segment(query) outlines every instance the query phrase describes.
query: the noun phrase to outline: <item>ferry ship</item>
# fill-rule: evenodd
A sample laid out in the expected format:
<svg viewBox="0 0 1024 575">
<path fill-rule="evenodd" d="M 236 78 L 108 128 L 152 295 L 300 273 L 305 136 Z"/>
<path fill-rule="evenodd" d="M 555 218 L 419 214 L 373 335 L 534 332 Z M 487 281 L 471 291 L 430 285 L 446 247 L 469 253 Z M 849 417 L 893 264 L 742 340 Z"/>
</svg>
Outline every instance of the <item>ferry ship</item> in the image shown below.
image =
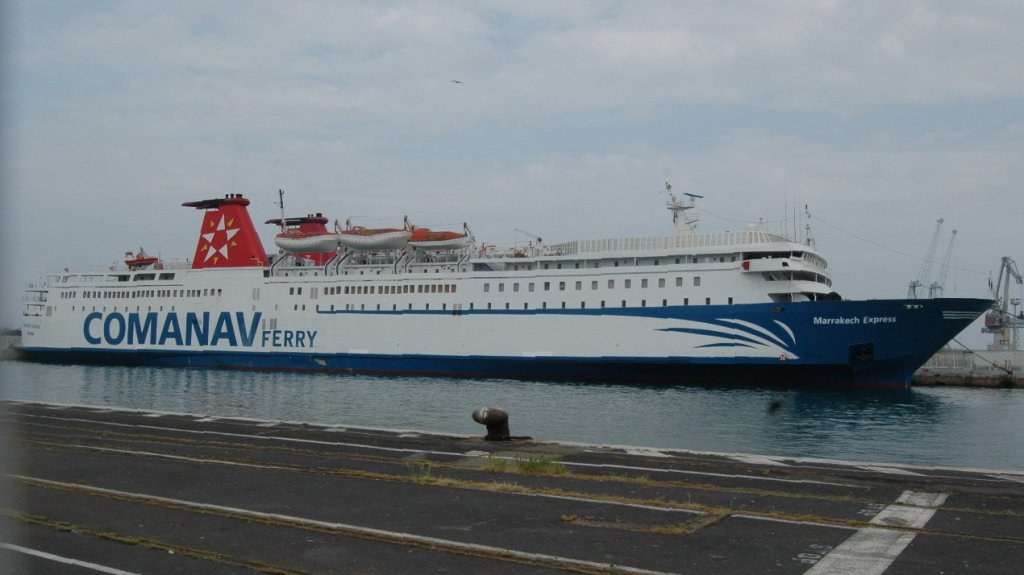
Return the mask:
<svg viewBox="0 0 1024 575">
<path fill-rule="evenodd" d="M 802 241 L 760 228 L 720 233 L 698 233 L 691 212 L 698 195 L 681 200 L 666 186 L 676 233 L 663 236 L 582 240 L 546 245 L 538 238 L 527 246 L 501 250 L 476 241 L 470 230 L 434 231 L 405 223 L 401 227 L 374 229 L 333 224 L 322 214 L 285 218 L 268 220 L 278 252 L 268 256 L 247 208 L 250 200 L 238 194 L 182 204 L 203 214 L 192 261 L 164 262 L 143 252 L 126 254 L 124 266 L 60 270 L 27 287 L 21 353 L 29 360 L 175 367 L 673 384 L 909 387 L 914 371 L 990 306 L 991 300 L 969 298 L 844 300 L 833 290 L 830 272 L 809 231 Z"/>
</svg>

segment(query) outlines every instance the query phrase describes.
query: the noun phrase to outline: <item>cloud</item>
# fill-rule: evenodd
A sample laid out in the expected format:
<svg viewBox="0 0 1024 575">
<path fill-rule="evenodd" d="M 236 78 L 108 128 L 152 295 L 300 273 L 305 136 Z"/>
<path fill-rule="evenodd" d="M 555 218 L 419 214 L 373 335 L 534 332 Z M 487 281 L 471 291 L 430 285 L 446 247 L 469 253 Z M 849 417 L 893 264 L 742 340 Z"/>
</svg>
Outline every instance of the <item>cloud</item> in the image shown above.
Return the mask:
<svg viewBox="0 0 1024 575">
<path fill-rule="evenodd" d="M 1015 240 L 1012 214 L 1023 212 L 1018 186 L 1023 177 L 1024 71 L 1016 62 L 1023 49 L 1024 6 L 1014 2 L 790 2 L 395 2 L 203 2 L 16 3 L 9 10 L 7 73 L 7 237 L 36 239 L 12 256 L 8 295 L 45 269 L 77 262 L 106 262 L 141 243 L 150 251 L 190 256 L 194 215 L 177 204 L 231 192 L 249 195 L 257 218 L 273 217 L 276 189 L 285 188 L 291 209 L 396 222 L 405 214 L 426 225 L 468 222 L 482 239 L 512 242 L 519 227 L 550 240 L 669 232 L 669 219 L 658 193 L 668 178 L 681 190 L 705 194 L 704 229 L 736 228 L 763 217 L 780 225 L 806 202 L 823 221 L 901 252 L 923 254 L 937 216 L 960 227 L 959 252 L 965 268 L 989 269 Z M 919 263 L 822 224 L 816 229 L 843 293 L 856 296 L 901 295 Z M 17 298 L 6 297 L 4 319 L 17 321 Z M 57 233 L 37 234 L 40 224 Z"/>
</svg>

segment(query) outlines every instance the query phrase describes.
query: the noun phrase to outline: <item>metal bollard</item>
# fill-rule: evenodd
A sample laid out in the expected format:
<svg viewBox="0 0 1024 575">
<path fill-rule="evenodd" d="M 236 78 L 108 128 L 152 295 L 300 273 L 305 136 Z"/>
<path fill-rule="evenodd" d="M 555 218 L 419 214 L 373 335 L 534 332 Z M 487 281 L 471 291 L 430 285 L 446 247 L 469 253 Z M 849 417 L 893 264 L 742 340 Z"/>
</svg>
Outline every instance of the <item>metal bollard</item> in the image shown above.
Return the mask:
<svg viewBox="0 0 1024 575">
<path fill-rule="evenodd" d="M 511 439 L 508 423 L 508 414 L 504 410 L 494 407 L 484 407 L 473 412 L 472 416 L 473 420 L 486 426 L 487 430 L 487 434 L 483 439 L 494 441 L 507 441 Z"/>
</svg>

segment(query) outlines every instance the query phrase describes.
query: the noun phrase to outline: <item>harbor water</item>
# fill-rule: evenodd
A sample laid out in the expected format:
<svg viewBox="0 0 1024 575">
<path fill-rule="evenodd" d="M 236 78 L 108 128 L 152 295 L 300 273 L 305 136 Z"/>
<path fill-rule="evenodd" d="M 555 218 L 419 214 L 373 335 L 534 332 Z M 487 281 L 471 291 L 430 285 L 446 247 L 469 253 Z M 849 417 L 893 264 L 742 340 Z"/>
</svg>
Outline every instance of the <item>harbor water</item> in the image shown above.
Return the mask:
<svg viewBox="0 0 1024 575">
<path fill-rule="evenodd" d="M 666 387 L 427 378 L 394 378 L 308 374 L 38 364 L 3 360 L 0 364 L 0 399 L 9 400 L 112 407 L 218 416 L 412 430 L 483 436 L 485 429 L 471 420 L 471 412 L 483 406 L 500 406 L 510 413 L 511 434 L 543 441 L 564 441 L 703 451 L 989 469 L 1024 470 L 1024 389 L 919 388 L 899 391 L 742 388 L 677 386 Z"/>
</svg>

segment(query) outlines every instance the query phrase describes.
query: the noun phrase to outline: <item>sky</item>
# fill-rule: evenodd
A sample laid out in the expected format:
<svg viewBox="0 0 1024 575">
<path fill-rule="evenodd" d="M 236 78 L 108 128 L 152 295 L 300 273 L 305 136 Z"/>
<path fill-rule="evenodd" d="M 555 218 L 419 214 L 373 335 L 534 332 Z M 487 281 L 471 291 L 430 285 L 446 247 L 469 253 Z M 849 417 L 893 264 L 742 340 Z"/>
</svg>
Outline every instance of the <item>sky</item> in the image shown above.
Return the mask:
<svg viewBox="0 0 1024 575">
<path fill-rule="evenodd" d="M 540 235 L 546 242 L 673 233 L 663 185 L 700 195 L 700 232 L 737 230 L 763 220 L 769 228 L 803 230 L 805 204 L 818 247 L 829 261 L 835 289 L 848 299 L 902 297 L 921 270 L 939 218 L 944 218 L 935 259 L 944 260 L 952 229 L 958 230 L 944 283 L 946 296 L 983 297 L 1003 255 L 1023 262 L 1024 164 L 1024 2 L 1010 1 L 569 1 L 223 1 L 11 0 L 2 9 L 2 227 L 4 267 L 0 325 L 19 326 L 22 288 L 49 270 L 80 264 L 111 264 L 139 247 L 170 260 L 192 256 L 200 218 L 180 203 L 240 193 L 250 198 L 255 222 L 278 216 L 277 189 L 283 189 L 289 216 L 315 212 L 369 226 L 400 226 L 403 216 L 433 229 L 457 229 L 467 221 L 480 241 L 505 246 Z M 962 337 L 973 346 L 990 341 L 973 325 Z M 274 228 L 261 226 L 265 245 L 272 247 Z"/>
</svg>

